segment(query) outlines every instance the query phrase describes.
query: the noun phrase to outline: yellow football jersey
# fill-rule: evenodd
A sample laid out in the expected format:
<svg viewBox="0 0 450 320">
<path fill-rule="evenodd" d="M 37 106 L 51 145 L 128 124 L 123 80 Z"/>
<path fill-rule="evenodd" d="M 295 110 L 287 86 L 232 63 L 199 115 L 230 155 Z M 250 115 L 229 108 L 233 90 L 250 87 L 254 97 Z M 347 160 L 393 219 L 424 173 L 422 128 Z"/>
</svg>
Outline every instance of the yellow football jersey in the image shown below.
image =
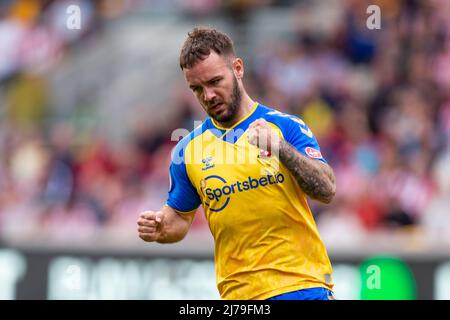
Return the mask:
<svg viewBox="0 0 450 320">
<path fill-rule="evenodd" d="M 167 205 L 179 212 L 190 212 L 202 205 L 215 242 L 215 259 L 217 286 L 222 299 L 265 299 L 288 292 L 315 287 L 323 287 L 331 290 L 333 286 L 331 277 L 332 269 L 325 247 L 320 237 L 305 195 L 293 177 L 276 156 L 248 143 L 247 130 L 252 122 L 260 118 L 265 119 L 277 133 L 304 155 L 324 162 L 317 142 L 310 130 L 301 119 L 256 103 L 252 112 L 230 129 L 219 128 L 210 117 L 177 144 L 172 154 L 170 173 L 171 183 Z"/>
</svg>

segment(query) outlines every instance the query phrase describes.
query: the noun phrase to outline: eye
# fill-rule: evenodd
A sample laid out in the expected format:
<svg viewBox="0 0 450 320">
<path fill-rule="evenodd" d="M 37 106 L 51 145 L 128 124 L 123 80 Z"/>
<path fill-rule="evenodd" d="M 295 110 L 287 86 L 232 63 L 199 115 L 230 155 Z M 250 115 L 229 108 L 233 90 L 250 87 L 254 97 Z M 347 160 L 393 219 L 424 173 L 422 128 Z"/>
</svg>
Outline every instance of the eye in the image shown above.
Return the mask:
<svg viewBox="0 0 450 320">
<path fill-rule="evenodd" d="M 191 88 L 194 93 L 199 93 L 201 90 L 201 88 L 199 87 L 193 87 Z"/>
<path fill-rule="evenodd" d="M 219 83 L 221 79 L 215 79 L 210 82 L 212 83 L 210 84 L 215 85 L 219 84 Z"/>
</svg>

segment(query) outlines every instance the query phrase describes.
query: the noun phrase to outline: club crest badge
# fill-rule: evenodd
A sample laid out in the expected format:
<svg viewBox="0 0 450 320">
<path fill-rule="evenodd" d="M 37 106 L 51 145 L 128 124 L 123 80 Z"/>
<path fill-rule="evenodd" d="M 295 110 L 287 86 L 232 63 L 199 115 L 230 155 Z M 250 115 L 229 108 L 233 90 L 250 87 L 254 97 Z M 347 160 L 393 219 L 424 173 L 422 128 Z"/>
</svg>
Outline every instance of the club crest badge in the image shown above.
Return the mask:
<svg viewBox="0 0 450 320">
<path fill-rule="evenodd" d="M 269 151 L 265 151 L 267 150 L 260 149 L 260 151 L 258 157 L 259 158 L 267 158 L 271 157 L 271 152 Z"/>
</svg>

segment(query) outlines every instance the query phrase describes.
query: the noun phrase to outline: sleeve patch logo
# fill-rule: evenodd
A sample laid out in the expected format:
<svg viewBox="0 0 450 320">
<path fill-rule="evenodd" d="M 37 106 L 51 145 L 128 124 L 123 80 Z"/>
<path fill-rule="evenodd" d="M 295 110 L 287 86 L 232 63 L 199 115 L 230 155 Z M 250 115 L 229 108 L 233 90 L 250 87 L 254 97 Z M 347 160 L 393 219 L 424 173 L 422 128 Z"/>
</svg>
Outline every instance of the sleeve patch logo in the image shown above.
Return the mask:
<svg viewBox="0 0 450 320">
<path fill-rule="evenodd" d="M 304 149 L 306 150 L 305 151 L 308 156 L 312 158 L 318 159 L 322 158 L 321 152 L 319 150 L 309 147 L 308 147 Z"/>
</svg>

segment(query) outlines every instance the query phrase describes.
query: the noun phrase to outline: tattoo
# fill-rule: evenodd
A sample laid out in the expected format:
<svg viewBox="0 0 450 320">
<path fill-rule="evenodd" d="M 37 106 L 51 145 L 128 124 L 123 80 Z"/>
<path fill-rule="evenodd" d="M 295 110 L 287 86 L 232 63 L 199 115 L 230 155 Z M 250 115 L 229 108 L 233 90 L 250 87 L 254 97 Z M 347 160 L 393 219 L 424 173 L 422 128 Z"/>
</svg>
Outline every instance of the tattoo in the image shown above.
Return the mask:
<svg viewBox="0 0 450 320">
<path fill-rule="evenodd" d="M 279 148 L 279 156 L 280 160 L 287 168 L 294 177 L 301 188 L 306 194 L 312 198 L 325 203 L 330 203 L 335 194 L 335 176 L 330 166 L 317 160 L 311 159 L 303 155 L 287 142 L 282 139 L 281 138 Z"/>
</svg>

